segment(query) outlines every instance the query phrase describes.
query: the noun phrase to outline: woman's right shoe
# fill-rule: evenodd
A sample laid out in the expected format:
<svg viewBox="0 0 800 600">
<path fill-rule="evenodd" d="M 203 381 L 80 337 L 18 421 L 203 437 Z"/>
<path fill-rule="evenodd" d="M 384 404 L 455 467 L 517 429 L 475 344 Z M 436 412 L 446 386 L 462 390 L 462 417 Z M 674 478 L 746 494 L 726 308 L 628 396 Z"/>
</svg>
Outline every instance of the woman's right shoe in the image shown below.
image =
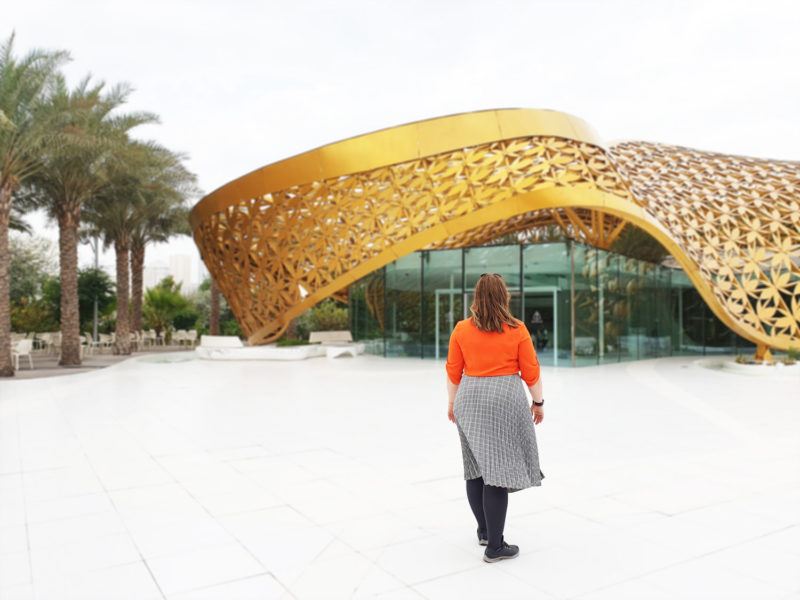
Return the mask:
<svg viewBox="0 0 800 600">
<path fill-rule="evenodd" d="M 485 531 L 478 528 L 477 532 L 479 545 L 483 546 L 487 546 L 488 542 L 487 535 Z"/>
<path fill-rule="evenodd" d="M 506 559 L 511 559 L 517 557 L 519 554 L 519 547 L 515 545 L 510 545 L 503 541 L 501 548 L 498 550 L 494 550 L 487 546 L 484 554 L 483 561 L 491 563 Z"/>
</svg>

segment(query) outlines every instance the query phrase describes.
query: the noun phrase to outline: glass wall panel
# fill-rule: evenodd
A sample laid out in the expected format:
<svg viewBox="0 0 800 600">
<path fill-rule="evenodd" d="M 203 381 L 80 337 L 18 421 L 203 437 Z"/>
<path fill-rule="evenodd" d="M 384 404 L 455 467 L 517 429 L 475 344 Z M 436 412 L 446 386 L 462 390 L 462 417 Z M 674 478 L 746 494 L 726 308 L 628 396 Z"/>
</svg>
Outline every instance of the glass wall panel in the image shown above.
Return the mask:
<svg viewBox="0 0 800 600">
<path fill-rule="evenodd" d="M 571 365 L 570 310 L 570 260 L 568 244 L 560 243 L 526 245 L 523 250 L 523 301 L 524 321 L 530 332 L 541 364 L 548 365 Z"/>
<path fill-rule="evenodd" d="M 673 293 L 675 294 L 675 316 L 677 332 L 677 343 L 678 353 L 684 355 L 703 354 L 704 348 L 704 328 L 703 313 L 705 303 L 696 291 L 685 272 L 677 269 L 672 276 Z"/>
<path fill-rule="evenodd" d="M 668 293 L 669 313 L 669 330 L 668 334 L 671 341 L 671 351 L 672 355 L 681 355 L 691 353 L 684 348 L 689 341 L 685 331 L 683 307 L 684 295 L 684 290 L 692 286 L 685 274 L 681 269 L 669 269 L 670 285 Z"/>
<path fill-rule="evenodd" d="M 511 296 L 510 306 L 511 314 L 517 318 L 522 318 L 521 311 L 520 278 L 521 274 L 520 265 L 521 254 L 519 245 L 512 245 L 508 246 L 490 246 L 464 249 L 465 277 L 465 300 L 463 318 L 470 316 L 469 307 L 472 303 L 475 286 L 482 273 L 496 273 L 502 277 Z"/>
<path fill-rule="evenodd" d="M 669 286 L 669 273 L 662 267 L 653 263 L 637 260 L 639 277 L 638 281 L 639 295 L 634 301 L 638 355 L 640 359 L 653 358 L 671 355 L 671 340 L 668 334 L 670 321 L 668 292 Z"/>
<path fill-rule="evenodd" d="M 655 339 L 652 343 L 655 347 L 655 352 L 658 357 L 672 356 L 673 352 L 672 334 L 671 287 L 671 269 L 658 265 L 653 269 L 653 276 L 655 300 L 655 314 L 656 318 Z"/>
<path fill-rule="evenodd" d="M 574 257 L 574 348 L 575 366 L 598 364 L 600 339 L 599 332 L 599 317 L 598 310 L 599 302 L 598 279 L 598 250 L 594 248 L 575 243 L 573 247 Z"/>
<path fill-rule="evenodd" d="M 617 256 L 618 276 L 618 304 L 616 308 L 616 319 L 619 330 L 618 341 L 618 353 L 621 361 L 637 360 L 639 356 L 641 329 L 639 322 L 639 307 L 641 300 L 642 281 L 640 276 L 639 261 L 623 256 Z"/>
<path fill-rule="evenodd" d="M 462 249 L 423 252 L 423 358 L 447 358 L 449 339 L 456 322 L 462 319 L 464 313 L 463 304 L 464 299 L 462 284 Z"/>
<path fill-rule="evenodd" d="M 365 352 L 371 354 L 384 355 L 383 311 L 384 299 L 384 283 L 385 269 L 382 268 L 366 276 L 350 286 L 349 291 L 349 314 L 353 339 L 365 343 Z"/>
<path fill-rule="evenodd" d="M 600 363 L 612 363 L 620 361 L 619 342 L 620 328 L 617 319 L 617 314 L 619 298 L 618 255 L 598 249 L 598 333 L 599 337 L 598 348 Z"/>
<path fill-rule="evenodd" d="M 386 266 L 385 302 L 384 313 L 386 348 L 386 356 L 422 357 L 421 334 L 421 308 L 422 296 L 421 292 L 422 276 L 421 270 L 422 262 L 420 253 L 416 252 L 401 258 Z"/>
<path fill-rule="evenodd" d="M 354 339 L 365 343 L 368 354 L 445 359 L 450 335 L 456 322 L 469 316 L 474 287 L 482 273 L 499 273 L 511 294 L 511 313 L 522 320 L 532 335 L 541 364 L 561 366 L 572 365 L 571 296 L 574 292 L 575 366 L 669 356 L 676 354 L 748 354 L 755 351 L 754 345 L 733 333 L 709 309 L 684 272 L 583 245 L 559 242 L 549 244 L 492 246 L 464 249 L 415 252 L 355 282 L 349 290 L 350 321 Z M 572 287 L 572 261 L 574 257 L 574 291 Z"/>
</svg>

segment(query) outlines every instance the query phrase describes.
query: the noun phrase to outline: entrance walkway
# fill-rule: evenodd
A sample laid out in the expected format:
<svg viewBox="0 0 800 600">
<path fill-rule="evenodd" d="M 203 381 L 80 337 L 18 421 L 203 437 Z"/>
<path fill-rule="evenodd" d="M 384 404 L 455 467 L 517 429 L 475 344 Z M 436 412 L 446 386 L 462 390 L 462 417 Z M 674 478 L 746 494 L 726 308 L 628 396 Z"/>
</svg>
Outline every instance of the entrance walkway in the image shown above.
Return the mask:
<svg viewBox="0 0 800 600">
<path fill-rule="evenodd" d="M 4 600 L 97 599 L 175 600 L 291 598 L 505 598 L 602 600 L 723 599 L 789 600 L 800 595 L 800 406 L 797 380 L 767 380 L 703 369 L 687 357 L 574 369 L 544 368 L 545 420 L 537 429 L 544 485 L 512 494 L 505 538 L 521 547 L 519 559 L 490 565 L 482 562 L 465 496 L 457 432 L 446 416 L 444 365 L 440 362 L 362 356 L 334 361 L 318 358 L 296 363 L 199 361 L 186 352 L 135 358 L 110 367 L 70 377 L 0 381 L 0 595 Z"/>
</svg>

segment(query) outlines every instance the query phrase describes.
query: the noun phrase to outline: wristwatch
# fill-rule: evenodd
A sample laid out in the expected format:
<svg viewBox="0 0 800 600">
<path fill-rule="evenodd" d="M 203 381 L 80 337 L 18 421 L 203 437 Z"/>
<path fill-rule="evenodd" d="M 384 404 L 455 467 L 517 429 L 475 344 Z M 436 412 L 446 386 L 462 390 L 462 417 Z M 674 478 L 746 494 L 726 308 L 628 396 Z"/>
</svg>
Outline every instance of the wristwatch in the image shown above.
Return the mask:
<svg viewBox="0 0 800 600">
<path fill-rule="evenodd" d="M 534 400 L 532 400 L 532 404 L 535 406 L 543 406 L 544 402 L 544 398 L 542 398 L 542 401 L 538 403 Z"/>
</svg>

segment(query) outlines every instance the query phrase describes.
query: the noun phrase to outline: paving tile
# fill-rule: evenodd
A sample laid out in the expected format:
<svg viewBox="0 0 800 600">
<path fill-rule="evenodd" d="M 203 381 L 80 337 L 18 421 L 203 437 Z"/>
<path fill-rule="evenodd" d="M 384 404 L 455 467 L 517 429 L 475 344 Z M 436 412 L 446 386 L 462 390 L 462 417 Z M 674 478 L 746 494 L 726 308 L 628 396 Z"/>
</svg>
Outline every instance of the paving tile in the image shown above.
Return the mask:
<svg viewBox="0 0 800 600">
<path fill-rule="evenodd" d="M 108 494 L 104 493 L 75 496 L 64 498 L 28 502 L 26 506 L 26 519 L 28 523 L 35 523 L 75 517 L 86 516 L 98 513 L 113 511 L 114 507 Z"/>
<path fill-rule="evenodd" d="M 636 581 L 655 586 L 682 599 L 693 600 L 707 599 L 712 600 L 741 600 L 757 598 L 761 600 L 776 600 L 786 595 L 786 590 L 759 580 L 745 572 L 738 572 L 733 568 L 722 568 L 717 566 L 717 560 L 709 557 L 701 557 L 672 566 L 641 577 Z"/>
<path fill-rule="evenodd" d="M 239 600 L 270 600 L 282 598 L 287 591 L 270 575 L 259 575 L 251 577 L 178 594 L 168 595 L 167 600 L 218 600 L 222 599 Z"/>
<path fill-rule="evenodd" d="M 482 563 L 482 557 L 483 549 L 476 548 L 471 552 L 439 540 L 434 537 L 430 537 L 423 540 L 414 540 L 384 547 L 375 561 L 379 566 L 405 583 L 412 585 L 442 576 L 459 572 L 474 568 Z"/>
<path fill-rule="evenodd" d="M 294 577 L 286 584 L 292 594 L 300 600 L 327 598 L 332 600 L 352 598 L 358 589 L 363 586 L 368 575 L 373 571 L 383 573 L 381 569 L 359 554 L 352 552 L 351 553 L 333 558 L 318 558 L 305 567 L 298 575 Z M 369 583 L 379 591 L 390 591 L 400 586 L 394 584 L 395 580 L 387 577 L 390 585 L 381 589 L 380 582 L 373 578 Z"/>
<path fill-rule="evenodd" d="M 492 598 L 496 597 L 523 598 L 534 600 L 553 600 L 556 596 L 551 595 L 516 577 L 498 569 L 492 569 L 493 565 L 486 564 L 465 571 L 440 577 L 417 584 L 413 587 L 426 598 L 433 600 L 448 600 L 452 598 Z"/>
<path fill-rule="evenodd" d="M 21 552 L 17 552 L 0 554 L 0 592 L 7 587 L 18 586 L 24 584 L 29 584 L 32 580 L 31 575 L 29 554 L 26 550 Z"/>
<path fill-rule="evenodd" d="M 0 527 L 0 555 L 5 554 L 13 554 L 28 552 L 28 547 L 27 530 L 24 524 L 3 527 Z"/>
<path fill-rule="evenodd" d="M 212 585 L 265 573 L 264 568 L 243 548 L 238 544 L 226 544 L 195 549 L 190 551 L 147 559 L 147 563 L 160 588 L 167 595 L 204 588 Z"/>
<path fill-rule="evenodd" d="M 111 597 L 115 600 L 153 600 L 164 599 L 145 564 L 140 561 L 131 564 L 116 566 L 86 573 L 74 573 L 65 577 L 37 580 L 34 585 L 37 600 L 107 600 Z"/>
<path fill-rule="evenodd" d="M 116 511 L 107 511 L 88 515 L 28 524 L 28 535 L 31 551 L 51 547 L 65 546 L 77 540 L 86 540 L 105 537 L 126 532 L 125 525 Z"/>
<path fill-rule="evenodd" d="M 108 567 L 133 563 L 142 559 L 130 536 L 126 533 L 116 534 L 85 539 L 78 536 L 62 544 L 31 548 L 32 570 L 34 581 L 62 577 L 99 570 Z"/>
</svg>

